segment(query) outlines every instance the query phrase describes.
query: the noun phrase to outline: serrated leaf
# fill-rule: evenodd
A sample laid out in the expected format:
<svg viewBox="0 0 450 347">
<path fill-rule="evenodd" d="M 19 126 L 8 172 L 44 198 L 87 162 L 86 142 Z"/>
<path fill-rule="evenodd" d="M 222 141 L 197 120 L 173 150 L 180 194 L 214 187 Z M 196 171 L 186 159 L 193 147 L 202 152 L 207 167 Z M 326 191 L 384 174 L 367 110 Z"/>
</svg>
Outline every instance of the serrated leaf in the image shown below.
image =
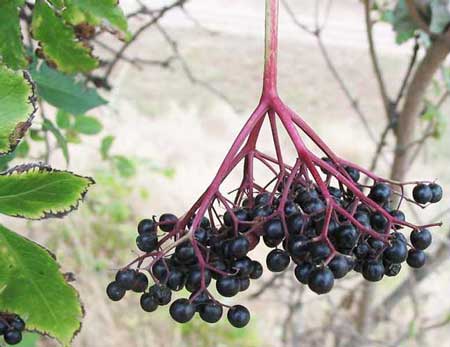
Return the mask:
<svg viewBox="0 0 450 347">
<path fill-rule="evenodd" d="M 99 133 L 102 129 L 102 125 L 95 117 L 84 115 L 80 115 L 75 117 L 75 122 L 73 128 L 78 132 L 85 135 L 95 135 Z"/>
<path fill-rule="evenodd" d="M 418 28 L 415 22 L 411 17 L 407 6 L 405 0 L 399 0 L 396 5 L 393 12 L 393 28 L 397 35 L 396 38 L 396 42 L 399 44 L 403 43 L 407 41 L 414 36 L 415 33 Z"/>
<path fill-rule="evenodd" d="M 34 330 L 54 337 L 60 341 L 63 345 L 68 346 L 76 332 L 80 329 L 83 312 L 76 290 L 66 282 L 55 259 L 46 249 L 31 241 L 11 231 L 0 225 L 0 287 L 4 288 L 0 294 L 0 311 L 17 313 L 26 320 L 27 329 Z"/>
<path fill-rule="evenodd" d="M 43 125 L 44 130 L 47 130 L 51 132 L 55 138 L 59 147 L 60 147 L 64 157 L 67 164 L 69 164 L 69 153 L 68 148 L 67 141 L 64 136 L 60 131 L 50 120 L 46 119 L 45 118 Z"/>
<path fill-rule="evenodd" d="M 100 96 L 95 89 L 86 87 L 81 81 L 77 81 L 74 76 L 66 75 L 56 70 L 51 68 L 43 62 L 39 67 L 35 64 L 30 68 L 30 72 L 36 84 L 38 93 L 42 98 L 50 104 L 62 110 L 72 114 L 82 114 L 96 107 L 106 104 L 108 102 Z"/>
<path fill-rule="evenodd" d="M 126 18 L 123 12 L 119 6 L 117 0 L 66 0 L 65 18 L 71 23 L 76 25 L 85 22 L 94 25 L 98 25 L 105 21 L 114 27 L 125 33 L 128 27 Z"/>
<path fill-rule="evenodd" d="M 80 176 L 67 171 L 56 170 L 46 166 L 37 164 L 24 165 L 17 166 L 1 174 L 0 175 L 0 213 L 12 216 L 22 217 L 30 219 L 40 219 L 54 217 L 62 217 L 76 209 L 86 193 L 90 185 L 94 183 L 92 178 Z"/>
<path fill-rule="evenodd" d="M 0 61 L 15 70 L 26 67 L 28 65 L 22 40 L 21 27 L 20 29 L 19 7 L 24 1 L 0 1 Z"/>
<path fill-rule="evenodd" d="M 449 0 L 432 0 L 430 4 L 431 12 L 431 16 L 430 31 L 437 33 L 442 33 L 450 22 L 450 17 Z"/>
<path fill-rule="evenodd" d="M 30 77 L 25 73 L 19 72 L 15 72 L 0 64 L 0 98 L 1 102 L 0 113 L 0 155 L 12 152 L 31 125 L 31 122 L 36 109 L 34 91 L 34 87 Z"/>
<path fill-rule="evenodd" d="M 100 152 L 102 156 L 102 159 L 106 160 L 109 156 L 109 153 L 113 143 L 115 139 L 114 136 L 110 135 L 103 138 L 101 143 Z"/>
<path fill-rule="evenodd" d="M 98 66 L 98 62 L 91 54 L 91 49 L 87 47 L 81 42 L 77 40 L 73 28 L 65 24 L 63 18 L 55 13 L 54 9 L 44 0 L 36 0 L 32 21 L 32 33 L 34 38 L 38 41 L 47 60 L 52 62 L 56 66 L 58 70 L 68 73 L 83 72 L 88 72 L 94 69 Z"/>
</svg>

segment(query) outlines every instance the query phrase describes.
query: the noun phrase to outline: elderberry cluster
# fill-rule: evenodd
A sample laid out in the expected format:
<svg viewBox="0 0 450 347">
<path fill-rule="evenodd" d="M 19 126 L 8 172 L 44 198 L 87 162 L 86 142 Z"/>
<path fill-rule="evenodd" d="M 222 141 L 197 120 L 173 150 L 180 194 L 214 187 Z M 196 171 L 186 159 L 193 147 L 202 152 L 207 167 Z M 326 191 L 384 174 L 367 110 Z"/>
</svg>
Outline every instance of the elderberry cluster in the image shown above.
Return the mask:
<svg viewBox="0 0 450 347">
<path fill-rule="evenodd" d="M 14 345 L 19 343 L 22 339 L 22 333 L 25 328 L 25 323 L 17 314 L 0 313 L 0 333 L 3 337 L 5 342 L 10 345 Z"/>
<path fill-rule="evenodd" d="M 432 242 L 432 234 L 427 228 L 415 226 L 406 221 L 405 213 L 400 210 L 402 202 L 407 201 L 421 205 L 441 201 L 443 193 L 441 187 L 434 183 L 416 183 L 412 193 L 414 201 L 405 197 L 403 186 L 385 181 L 375 181 L 370 186 L 359 183 L 361 174 L 356 168 L 346 167 L 345 174 L 361 194 L 338 181 L 333 186 L 332 179 L 323 180 L 326 192 L 312 180 L 306 180 L 304 173 L 286 173 L 271 190 L 261 188 L 257 193 L 238 196 L 234 203 L 221 200 L 225 210 L 223 214 L 218 213 L 212 202 L 208 211 L 208 218 L 203 216 L 193 229 L 195 211 L 178 219 L 175 215 L 168 213 L 161 215 L 159 219 L 144 219 L 139 223 L 136 245 L 144 254 L 116 274 L 115 280 L 108 285 L 107 294 L 114 302 L 122 299 L 127 291 L 141 293 L 140 304 L 144 311 L 153 312 L 160 306 L 170 305 L 169 313 L 176 322 L 187 323 L 197 312 L 203 321 L 210 323 L 218 322 L 222 318 L 224 308 L 228 308 L 227 317 L 232 326 L 240 328 L 246 326 L 250 319 L 250 311 L 242 305 L 228 306 L 217 300 L 210 291 L 212 286 L 223 297 L 232 297 L 248 289 L 251 281 L 260 278 L 263 273 L 263 266 L 257 261 L 250 258 L 248 254 L 261 241 L 272 250 L 266 255 L 266 267 L 270 272 L 281 273 L 294 263 L 294 275 L 299 282 L 306 285 L 318 295 L 330 292 L 336 280 L 343 278 L 352 271 L 361 273 L 364 279 L 370 281 L 379 281 L 385 276 L 397 276 L 404 262 L 413 268 L 420 268 L 425 264 L 426 258 L 424 251 Z M 172 294 L 184 289 L 190 293 L 189 297 L 172 300 Z M 401 231 L 406 228 L 412 229 L 408 240 Z M 137 269 L 131 268 L 136 263 Z"/>
</svg>

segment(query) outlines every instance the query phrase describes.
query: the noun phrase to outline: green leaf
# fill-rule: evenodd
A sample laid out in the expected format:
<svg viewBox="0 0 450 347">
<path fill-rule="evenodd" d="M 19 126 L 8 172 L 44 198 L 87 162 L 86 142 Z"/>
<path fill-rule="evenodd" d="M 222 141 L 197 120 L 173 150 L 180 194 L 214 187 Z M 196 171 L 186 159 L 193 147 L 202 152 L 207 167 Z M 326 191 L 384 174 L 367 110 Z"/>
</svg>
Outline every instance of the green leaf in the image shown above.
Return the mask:
<svg viewBox="0 0 450 347">
<path fill-rule="evenodd" d="M 117 0 L 66 0 L 66 8 L 64 12 L 64 17 L 71 23 L 75 25 L 86 22 L 93 25 L 98 25 L 105 21 L 114 27 L 125 33 L 127 30 L 127 20 L 123 12 L 119 6 Z"/>
<path fill-rule="evenodd" d="M 22 5 L 22 1 L 0 1 L 0 61 L 15 70 L 24 68 L 28 65 L 22 40 L 19 13 L 19 5 Z"/>
<path fill-rule="evenodd" d="M 25 158 L 29 153 L 30 149 L 30 145 L 29 144 L 26 140 L 23 140 L 16 148 L 15 152 L 18 158 Z"/>
<path fill-rule="evenodd" d="M 44 130 L 47 130 L 51 132 L 54 136 L 58 144 L 58 145 L 61 149 L 64 157 L 67 164 L 69 164 L 69 154 L 67 142 L 66 138 L 63 135 L 60 131 L 50 120 L 46 119 L 45 118 L 43 125 Z"/>
<path fill-rule="evenodd" d="M 408 10 L 405 0 L 399 0 L 397 3 L 395 8 L 393 12 L 393 26 L 394 30 L 397 34 L 396 40 L 398 44 L 404 43 L 414 36 L 415 32 L 418 28 L 415 22 L 411 17 Z"/>
<path fill-rule="evenodd" d="M 26 320 L 27 329 L 36 330 L 41 333 L 49 335 L 59 340 L 63 345 L 68 346 L 73 338 L 80 328 L 83 311 L 76 290 L 66 282 L 55 259 L 46 249 L 31 241 L 11 231 L 0 225 L 0 252 L 1 256 L 0 267 L 0 285 L 3 289 L 0 293 L 0 311 L 13 312 L 18 314 Z"/>
<path fill-rule="evenodd" d="M 91 54 L 91 49 L 87 47 L 81 42 L 77 40 L 73 28 L 65 24 L 63 18 L 55 13 L 52 7 L 44 0 L 36 0 L 32 21 L 32 33 L 34 38 L 38 40 L 46 59 L 56 66 L 58 70 L 68 73 L 83 72 L 88 72 L 94 69 L 98 66 L 98 62 Z"/>
<path fill-rule="evenodd" d="M 101 143 L 100 152 L 102 156 L 102 159 L 106 160 L 109 156 L 109 153 L 113 143 L 115 139 L 114 136 L 113 136 L 110 135 L 103 138 Z"/>
<path fill-rule="evenodd" d="M 0 213 L 12 216 L 22 217 L 30 219 L 40 219 L 52 217 L 62 217 L 76 209 L 86 193 L 90 185 L 95 183 L 92 178 L 80 176 L 67 171 L 59 171 L 46 166 L 35 164 L 16 166 L 0 175 Z"/>
<path fill-rule="evenodd" d="M 430 31 L 437 33 L 442 33 L 450 22 L 450 17 L 449 0 L 432 0 L 430 4 L 431 10 L 431 16 Z"/>
<path fill-rule="evenodd" d="M 136 173 L 136 169 L 135 165 L 133 161 L 125 157 L 125 156 L 118 155 L 113 157 L 116 167 L 122 177 L 128 178 L 134 176 Z"/>
<path fill-rule="evenodd" d="M 80 115 L 75 117 L 75 123 L 73 128 L 78 132 L 85 135 L 94 135 L 99 133 L 102 129 L 102 125 L 95 117 L 84 115 Z"/>
<path fill-rule="evenodd" d="M 60 110 L 58 110 L 56 117 L 56 123 L 59 128 L 63 129 L 67 129 L 71 127 L 71 115 L 67 112 Z"/>
<path fill-rule="evenodd" d="M 33 83 L 27 73 L 15 72 L 7 68 L 3 65 L 0 65 L 0 99 L 1 103 L 0 112 L 0 155 L 11 152 L 15 148 L 30 126 L 36 108 Z"/>
<path fill-rule="evenodd" d="M 106 104 L 108 102 L 100 96 L 95 89 L 85 87 L 82 81 L 76 81 L 75 77 L 64 74 L 54 69 L 50 68 L 47 64 L 43 63 L 38 68 L 37 64 L 33 64 L 29 70 L 36 84 L 38 93 L 42 98 L 50 104 L 62 110 L 72 114 L 82 114 L 93 108 Z"/>
</svg>

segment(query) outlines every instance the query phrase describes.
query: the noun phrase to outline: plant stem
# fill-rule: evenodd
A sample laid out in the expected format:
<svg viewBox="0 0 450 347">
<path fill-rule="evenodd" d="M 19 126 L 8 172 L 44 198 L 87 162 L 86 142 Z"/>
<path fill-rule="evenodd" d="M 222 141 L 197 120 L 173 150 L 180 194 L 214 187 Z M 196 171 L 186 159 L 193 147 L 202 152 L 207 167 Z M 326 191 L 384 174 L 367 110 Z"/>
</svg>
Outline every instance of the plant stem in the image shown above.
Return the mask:
<svg viewBox="0 0 450 347">
<path fill-rule="evenodd" d="M 264 69 L 263 92 L 263 98 L 272 98 L 277 96 L 277 62 L 278 40 L 278 22 L 279 0 L 266 0 L 265 25 L 265 64 Z"/>
</svg>

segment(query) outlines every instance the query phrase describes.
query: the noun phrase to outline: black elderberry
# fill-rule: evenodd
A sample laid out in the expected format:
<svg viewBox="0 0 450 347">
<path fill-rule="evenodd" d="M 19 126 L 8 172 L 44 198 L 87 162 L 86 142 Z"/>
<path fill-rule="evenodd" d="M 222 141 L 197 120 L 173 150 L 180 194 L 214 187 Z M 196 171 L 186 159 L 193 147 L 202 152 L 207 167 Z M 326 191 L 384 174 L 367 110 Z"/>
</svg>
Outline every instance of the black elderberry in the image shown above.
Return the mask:
<svg viewBox="0 0 450 347">
<path fill-rule="evenodd" d="M 143 233 L 137 236 L 136 240 L 136 244 L 139 249 L 144 252 L 151 252 L 157 249 L 158 243 L 158 239 L 156 233 L 151 232 L 153 233 Z"/>
<path fill-rule="evenodd" d="M 252 269 L 249 275 L 250 278 L 253 279 L 257 279 L 261 277 L 263 273 L 263 268 L 261 264 L 257 261 L 252 261 Z"/>
<path fill-rule="evenodd" d="M 238 221 L 239 222 L 245 222 L 250 220 L 250 217 L 246 209 L 239 209 L 234 211 L 234 214 Z M 224 215 L 224 224 L 231 227 L 234 225 L 233 220 L 231 214 L 227 211 Z M 242 232 L 248 229 L 248 226 L 241 224 L 240 224 L 238 229 Z"/>
<path fill-rule="evenodd" d="M 282 250 L 277 249 L 273 249 L 267 256 L 266 261 L 267 267 L 270 271 L 275 272 L 281 272 L 285 270 L 288 266 L 290 262 L 290 257 L 288 253 Z"/>
<path fill-rule="evenodd" d="M 225 297 L 231 297 L 236 295 L 240 290 L 240 280 L 237 278 L 233 276 L 226 276 L 228 277 L 223 277 L 217 280 L 216 283 L 216 288 L 219 294 Z"/>
<path fill-rule="evenodd" d="M 391 245 L 384 250 L 383 257 L 387 260 L 392 263 L 401 263 L 405 261 L 407 257 L 408 253 L 407 247 L 406 243 L 403 242 L 399 240 L 395 240 L 393 241 L 392 241 Z"/>
<path fill-rule="evenodd" d="M 311 263 L 307 262 L 304 262 L 297 265 L 294 272 L 296 279 L 300 282 L 304 284 L 308 284 L 309 278 L 310 275 L 314 268 L 314 267 Z"/>
<path fill-rule="evenodd" d="M 9 330 L 4 334 L 4 339 L 7 344 L 12 345 L 18 344 L 22 339 L 22 335 L 20 331 L 13 329 Z"/>
<path fill-rule="evenodd" d="M 116 282 L 113 282 L 109 283 L 106 289 L 107 296 L 113 301 L 118 301 L 122 299 L 124 297 L 126 290 Z"/>
<path fill-rule="evenodd" d="M 376 251 L 380 251 L 385 247 L 385 243 L 382 240 L 371 237 L 368 240 L 368 242 L 371 248 Z"/>
<path fill-rule="evenodd" d="M 243 236 L 239 236 L 239 237 L 235 239 L 230 243 L 229 250 L 232 256 L 236 258 L 241 258 L 245 256 L 248 252 L 250 247 L 250 244 L 247 238 Z"/>
<path fill-rule="evenodd" d="M 237 276 L 241 278 L 244 278 L 249 276 L 253 269 L 253 264 L 252 260 L 248 257 L 243 257 L 243 258 L 235 260 L 232 264 L 231 266 L 233 270 L 237 270 Z"/>
<path fill-rule="evenodd" d="M 305 224 L 305 220 L 303 215 L 301 213 L 297 213 L 292 215 L 287 218 L 287 224 L 288 232 L 291 234 L 299 234 L 302 230 Z"/>
<path fill-rule="evenodd" d="M 405 216 L 404 212 L 403 212 L 399 210 L 395 210 L 391 212 L 390 211 L 391 216 L 392 216 L 396 219 L 404 222 L 406 220 L 406 216 Z"/>
<path fill-rule="evenodd" d="M 165 281 L 169 273 L 169 265 L 167 261 L 165 259 L 161 258 L 162 259 L 159 259 L 153 264 L 152 269 L 152 273 L 157 279 L 161 281 Z"/>
<path fill-rule="evenodd" d="M 309 241 L 307 237 L 302 235 L 295 235 L 290 238 L 287 244 L 287 248 L 290 254 L 293 256 L 297 257 L 305 255 L 308 252 L 309 248 Z"/>
<path fill-rule="evenodd" d="M 162 231 L 167 232 L 169 232 L 173 230 L 175 226 L 178 221 L 178 219 L 175 215 L 168 213 L 161 215 L 159 219 L 159 227 Z"/>
<path fill-rule="evenodd" d="M 169 303 L 170 303 L 172 297 L 172 293 L 170 289 L 167 286 L 163 285 L 156 284 L 152 286 L 149 289 L 148 293 L 154 297 L 157 301 L 160 306 L 167 305 Z"/>
<path fill-rule="evenodd" d="M 374 213 L 373 213 L 370 219 L 371 225 L 373 229 L 379 231 L 383 231 L 386 227 L 388 223 L 388 221 L 386 217 L 381 213 L 380 212 L 376 212 Z"/>
<path fill-rule="evenodd" d="M 342 199 L 343 195 L 341 190 L 337 188 L 331 186 L 327 188 L 331 196 L 337 201 L 340 201 L 338 200 Z"/>
<path fill-rule="evenodd" d="M 303 205 L 305 204 L 312 199 L 316 199 L 320 197 L 318 193 L 315 189 L 309 190 L 307 188 L 303 187 L 299 187 L 296 191 L 296 196 L 294 201 L 299 204 L 303 209 Z"/>
<path fill-rule="evenodd" d="M 423 266 L 425 264 L 426 260 L 426 256 L 424 252 L 422 250 L 410 249 L 408 253 L 407 260 L 406 260 L 408 265 L 413 268 L 419 268 Z"/>
<path fill-rule="evenodd" d="M 250 284 L 250 279 L 248 278 L 242 278 L 244 279 L 240 279 L 240 290 L 241 292 L 245 291 L 249 288 Z"/>
<path fill-rule="evenodd" d="M 220 260 L 216 260 L 211 263 L 211 265 L 212 267 L 217 270 L 222 272 L 226 272 L 227 270 L 227 268 L 224 262 Z M 216 271 L 212 271 L 212 277 L 217 280 L 217 279 L 223 277 L 221 276 L 223 275 Z"/>
<path fill-rule="evenodd" d="M 8 326 L 4 320 L 0 319 L 0 335 L 2 335 L 8 330 Z"/>
<path fill-rule="evenodd" d="M 383 267 L 385 267 L 385 274 L 386 276 L 393 277 L 399 274 L 401 270 L 402 266 L 401 264 L 397 264 L 393 263 L 395 264 L 387 264 Z"/>
<path fill-rule="evenodd" d="M 218 322 L 221 318 L 223 314 L 223 309 L 221 305 L 212 301 L 210 301 L 201 306 L 201 307 L 199 311 L 199 314 L 202 320 L 208 323 L 214 323 Z"/>
<path fill-rule="evenodd" d="M 20 317 L 16 315 L 10 322 L 10 326 L 16 330 L 21 331 L 23 331 L 25 328 L 25 323 Z"/>
<path fill-rule="evenodd" d="M 428 203 L 432 200 L 433 194 L 431 188 L 426 184 L 419 184 L 414 187 L 413 192 L 413 197 L 416 202 L 420 204 L 424 204 Z"/>
<path fill-rule="evenodd" d="M 170 289 L 174 291 L 178 291 L 182 289 L 184 286 L 186 278 L 185 274 L 181 271 L 176 269 L 172 269 L 167 278 L 167 282 L 166 284 Z"/>
<path fill-rule="evenodd" d="M 255 205 L 257 206 L 266 205 L 269 203 L 270 199 L 270 193 L 266 192 L 265 192 L 258 194 L 255 198 Z"/>
<path fill-rule="evenodd" d="M 136 277 L 132 288 L 132 291 L 139 293 L 139 292 L 143 292 L 147 289 L 148 285 L 148 279 L 146 275 L 144 273 L 140 272 L 136 274 Z"/>
<path fill-rule="evenodd" d="M 416 249 L 423 250 L 427 249 L 431 244 L 432 242 L 432 236 L 431 232 L 427 229 L 422 229 L 420 230 L 413 230 L 410 236 L 410 239 L 412 244 Z"/>
<path fill-rule="evenodd" d="M 131 269 L 124 269 L 126 270 L 121 270 L 116 273 L 115 279 L 116 283 L 126 290 L 131 290 L 135 282 L 137 274 L 135 270 Z"/>
<path fill-rule="evenodd" d="M 374 260 L 370 260 L 363 265 L 363 268 L 362 273 L 364 278 L 369 281 L 374 282 L 379 281 L 383 278 L 385 271 L 385 269 L 382 263 L 378 261 Z"/>
<path fill-rule="evenodd" d="M 273 213 L 273 209 L 269 206 L 265 205 L 261 206 L 259 206 L 255 208 L 253 213 L 254 217 L 254 218 L 261 217 L 268 217 Z"/>
<path fill-rule="evenodd" d="M 264 230 L 265 236 L 266 236 L 270 239 L 281 239 L 285 236 L 283 225 L 281 220 L 277 218 L 278 219 L 273 219 L 268 221 L 264 223 Z"/>
<path fill-rule="evenodd" d="M 332 234 L 332 238 L 336 247 L 340 250 L 345 250 L 352 249 L 355 245 L 358 238 L 358 232 L 352 224 L 346 224 L 341 226 Z"/>
<path fill-rule="evenodd" d="M 327 244 L 323 242 L 315 242 L 317 243 L 312 243 L 309 248 L 312 261 L 315 263 L 318 263 L 326 259 L 331 253 L 331 251 Z"/>
<path fill-rule="evenodd" d="M 303 204 L 302 208 L 305 213 L 308 214 L 315 214 L 321 212 L 325 209 L 325 205 L 323 201 L 318 198 L 314 198 Z"/>
<path fill-rule="evenodd" d="M 170 307 L 169 312 L 171 316 L 176 322 L 181 323 L 185 323 L 191 320 L 193 317 L 196 311 L 195 305 L 191 304 L 188 299 L 182 298 L 176 300 L 172 303 Z"/>
<path fill-rule="evenodd" d="M 365 243 L 361 243 L 354 249 L 354 253 L 355 255 L 358 259 L 362 259 L 366 258 L 370 251 L 370 250 L 369 246 Z"/>
<path fill-rule="evenodd" d="M 308 285 L 311 290 L 318 294 L 324 294 L 330 292 L 334 284 L 334 278 L 333 274 L 331 270 L 327 268 L 320 268 L 312 271 L 309 276 Z"/>
<path fill-rule="evenodd" d="M 388 201 L 391 196 L 392 192 L 392 190 L 389 185 L 382 183 L 376 183 L 371 189 L 371 190 L 368 197 L 379 204 L 383 204 Z"/>
<path fill-rule="evenodd" d="M 203 276 L 201 269 L 197 268 L 193 269 L 188 273 L 185 285 L 186 289 L 190 292 L 194 292 L 201 288 L 202 275 L 204 278 L 205 286 L 208 287 L 211 282 L 212 277 L 211 273 L 208 269 L 204 269 Z"/>
<path fill-rule="evenodd" d="M 432 197 L 430 201 L 431 203 L 435 203 L 439 202 L 442 198 L 443 194 L 443 191 L 441 186 L 435 183 L 432 183 L 428 185 L 432 193 Z"/>
<path fill-rule="evenodd" d="M 194 236 L 195 240 L 203 244 L 206 244 L 209 238 L 209 234 L 207 230 L 205 229 L 200 227 L 194 232 Z"/>
<path fill-rule="evenodd" d="M 299 210 L 296 204 L 292 201 L 287 201 L 284 208 L 285 216 L 288 217 L 294 214 L 299 212 Z"/>
<path fill-rule="evenodd" d="M 346 167 L 345 169 L 351 178 L 354 182 L 358 182 L 360 178 L 360 174 L 359 170 L 356 169 L 352 167 Z"/>
<path fill-rule="evenodd" d="M 184 264 L 191 264 L 195 259 L 195 252 L 194 248 L 190 242 L 184 242 L 176 247 L 175 252 L 176 259 L 180 262 Z"/>
<path fill-rule="evenodd" d="M 143 310 L 147 312 L 152 312 L 156 310 L 158 308 L 159 304 L 157 299 L 156 298 L 156 297 L 149 293 L 143 293 L 140 299 L 140 305 Z"/>
<path fill-rule="evenodd" d="M 200 228 L 202 228 L 206 230 L 210 228 L 211 226 L 210 220 L 206 217 L 203 217 L 200 224 Z"/>
<path fill-rule="evenodd" d="M 199 293 L 192 293 L 189 298 L 190 302 L 194 304 L 196 306 L 196 310 L 199 311 L 202 305 L 203 305 L 209 301 L 210 299 L 208 293 L 205 291 L 203 291 Z"/>
<path fill-rule="evenodd" d="M 348 272 L 350 270 L 349 266 L 349 262 L 348 262 L 346 257 L 341 255 L 337 255 L 332 259 L 328 265 L 329 268 L 332 272 L 335 279 L 339 279 L 344 277 Z"/>
<path fill-rule="evenodd" d="M 246 326 L 250 320 L 250 313 L 247 308 L 241 305 L 233 305 L 229 310 L 227 314 L 228 321 L 229 321 L 231 325 L 237 328 L 242 328 Z"/>
<path fill-rule="evenodd" d="M 149 219 L 144 219 L 139 222 L 138 227 L 137 229 L 139 234 L 147 233 L 151 233 L 156 232 L 157 225 L 153 220 Z"/>
<path fill-rule="evenodd" d="M 364 226 L 368 228 L 370 227 L 370 217 L 369 213 L 361 211 L 357 211 L 354 215 L 354 218 L 360 223 Z"/>
</svg>

